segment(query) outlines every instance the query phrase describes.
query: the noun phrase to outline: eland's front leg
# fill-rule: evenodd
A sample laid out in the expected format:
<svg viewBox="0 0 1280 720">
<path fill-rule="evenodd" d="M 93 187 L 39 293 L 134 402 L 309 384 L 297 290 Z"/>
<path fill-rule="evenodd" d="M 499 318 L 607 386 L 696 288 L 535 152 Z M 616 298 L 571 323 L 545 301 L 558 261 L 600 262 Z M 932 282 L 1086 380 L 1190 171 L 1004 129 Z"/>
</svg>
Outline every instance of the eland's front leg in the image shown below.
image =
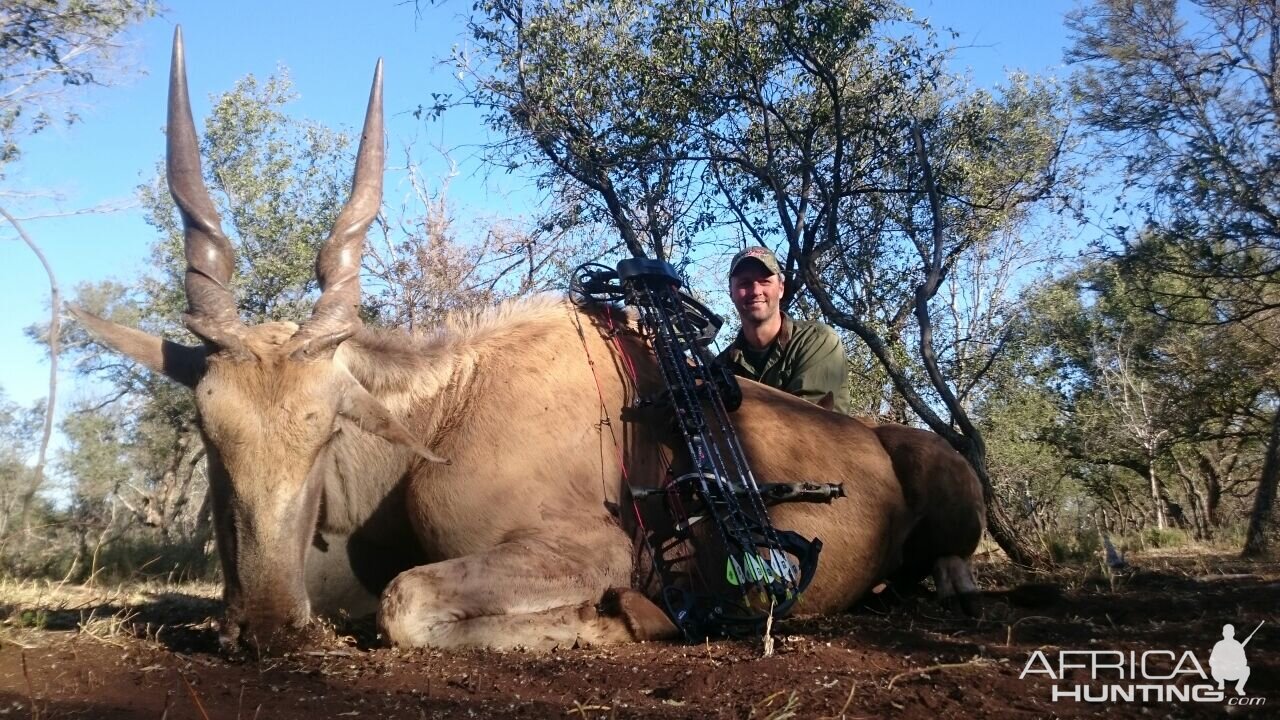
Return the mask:
<svg viewBox="0 0 1280 720">
<path fill-rule="evenodd" d="M 527 648 L 537 649 L 618 643 L 675 636 L 677 630 L 651 602 L 629 588 L 631 569 L 630 543 L 619 529 L 607 533 L 576 535 L 566 529 L 563 535 L 542 531 L 470 556 L 420 566 L 401 573 L 384 591 L 378 616 L 379 629 L 386 640 L 400 646 Z"/>
</svg>

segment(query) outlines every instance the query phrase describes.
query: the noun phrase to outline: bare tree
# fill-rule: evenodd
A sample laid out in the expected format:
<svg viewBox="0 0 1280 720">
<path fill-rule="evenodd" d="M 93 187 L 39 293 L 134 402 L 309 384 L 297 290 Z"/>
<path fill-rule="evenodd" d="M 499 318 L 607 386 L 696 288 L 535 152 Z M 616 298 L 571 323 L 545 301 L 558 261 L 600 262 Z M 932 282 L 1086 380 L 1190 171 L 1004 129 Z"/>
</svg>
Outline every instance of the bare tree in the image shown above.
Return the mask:
<svg viewBox="0 0 1280 720">
<path fill-rule="evenodd" d="M 1162 529 L 1168 528 L 1170 499 L 1157 469 L 1157 462 L 1162 459 L 1174 436 L 1162 407 L 1165 401 L 1133 367 L 1132 349 L 1125 344 L 1125 339 L 1122 335 L 1107 342 L 1095 337 L 1094 343 L 1101 371 L 1101 389 L 1104 397 L 1120 421 L 1119 431 L 1141 448 L 1156 527 Z"/>
<path fill-rule="evenodd" d="M 31 482 L 20 498 L 20 520 L 24 530 L 28 528 L 31 503 L 43 485 L 48 449 L 52 433 L 54 416 L 56 409 L 61 309 L 61 296 L 56 277 L 43 251 L 27 233 L 20 222 L 5 209 L 0 207 L 0 215 L 12 225 L 22 240 L 36 256 L 46 273 L 50 289 L 50 322 L 48 328 L 48 342 L 50 357 L 50 369 L 44 419 L 40 443 Z"/>
<path fill-rule="evenodd" d="M 563 197 L 552 203 L 542 217 L 523 223 L 516 219 L 480 218 L 469 228 L 459 228 L 449 196 L 450 183 L 458 171 L 447 153 L 441 152 L 451 167 L 447 175 L 432 186 L 413 158 L 413 147 L 405 148 L 407 189 L 396 207 L 385 209 L 377 228 L 382 238 L 371 242 L 363 261 L 371 280 L 367 305 L 383 323 L 412 330 L 430 328 L 451 311 L 479 308 L 501 299 L 546 290 L 563 283 L 576 259 L 593 259 L 609 249 L 583 232 L 581 225 L 561 219 L 568 206 Z"/>
</svg>

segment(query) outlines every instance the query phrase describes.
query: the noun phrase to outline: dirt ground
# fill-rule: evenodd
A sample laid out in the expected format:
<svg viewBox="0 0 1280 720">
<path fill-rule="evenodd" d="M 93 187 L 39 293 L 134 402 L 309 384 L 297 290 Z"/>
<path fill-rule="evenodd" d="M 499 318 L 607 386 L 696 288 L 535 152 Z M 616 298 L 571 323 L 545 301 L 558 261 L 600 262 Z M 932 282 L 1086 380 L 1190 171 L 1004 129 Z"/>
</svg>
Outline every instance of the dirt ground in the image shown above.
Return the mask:
<svg viewBox="0 0 1280 720">
<path fill-rule="evenodd" d="M 774 655 L 765 658 L 760 641 L 720 641 L 694 645 L 656 644 L 556 651 L 552 653 L 407 651 L 375 647 L 368 624 L 340 625 L 341 639 L 327 647 L 276 658 L 226 657 L 219 653 L 213 624 L 218 610 L 216 586 L 144 586 L 97 589 L 11 581 L 0 583 L 0 715 L 27 718 L 284 718 L 698 718 L 940 718 L 1073 717 L 1105 712 L 1108 717 L 1276 717 L 1280 710 L 1280 563 L 1243 563 L 1228 555 L 1182 553 L 1131 557 L 1135 570 L 1112 576 L 1096 568 L 1075 568 L 1050 577 L 1019 576 L 1002 565 L 981 566 L 982 584 L 994 588 L 1039 583 L 1019 591 L 987 593 L 982 619 L 972 620 L 945 611 L 926 598 L 908 598 L 891 605 L 878 600 L 840 617 L 787 619 L 774 627 Z M 1053 682 L 1041 673 L 1018 679 L 1034 650 L 1056 661 L 1058 650 L 1193 651 L 1204 668 L 1226 621 L 1234 623 L 1240 640 L 1261 621 L 1267 621 L 1246 649 L 1251 673 L 1246 691 L 1252 707 L 1174 701 L 1095 704 L 1050 700 Z M 1074 681 L 1089 682 L 1087 670 L 1069 670 Z"/>
</svg>

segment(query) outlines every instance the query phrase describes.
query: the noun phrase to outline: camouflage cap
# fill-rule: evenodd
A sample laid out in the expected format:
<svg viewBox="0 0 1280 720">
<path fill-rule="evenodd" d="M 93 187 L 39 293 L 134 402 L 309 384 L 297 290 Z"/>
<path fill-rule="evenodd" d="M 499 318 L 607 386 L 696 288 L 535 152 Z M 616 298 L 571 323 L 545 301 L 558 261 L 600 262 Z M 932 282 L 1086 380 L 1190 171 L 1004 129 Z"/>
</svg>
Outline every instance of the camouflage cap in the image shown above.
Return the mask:
<svg viewBox="0 0 1280 720">
<path fill-rule="evenodd" d="M 782 274 L 781 266 L 773 252 L 763 246 L 752 246 L 744 249 L 735 255 L 730 265 L 729 272 L 729 277 L 733 276 L 743 263 L 752 260 L 758 262 L 773 274 Z"/>
</svg>

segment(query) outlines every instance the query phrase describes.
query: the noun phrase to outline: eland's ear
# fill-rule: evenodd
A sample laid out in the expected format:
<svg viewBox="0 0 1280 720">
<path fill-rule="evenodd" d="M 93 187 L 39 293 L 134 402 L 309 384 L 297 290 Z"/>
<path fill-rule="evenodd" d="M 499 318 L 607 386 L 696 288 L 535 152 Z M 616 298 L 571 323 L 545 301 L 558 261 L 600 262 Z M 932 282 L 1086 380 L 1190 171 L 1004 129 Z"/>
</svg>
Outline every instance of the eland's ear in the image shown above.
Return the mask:
<svg viewBox="0 0 1280 720">
<path fill-rule="evenodd" d="M 338 411 L 339 415 L 357 425 L 360 429 L 380 437 L 389 442 L 406 447 L 427 461 L 447 465 L 451 462 L 434 454 L 414 437 L 407 428 L 394 417 L 381 401 L 374 397 L 352 377 L 344 385 Z"/>
<path fill-rule="evenodd" d="M 142 331 L 102 319 L 75 306 L 68 305 L 67 309 L 96 341 L 152 370 L 193 389 L 206 369 L 206 350 L 203 346 L 189 347 L 153 336 Z"/>
<path fill-rule="evenodd" d="M 828 391 L 823 397 L 818 400 L 817 405 L 829 411 L 834 411 L 834 397 L 832 392 Z"/>
</svg>

